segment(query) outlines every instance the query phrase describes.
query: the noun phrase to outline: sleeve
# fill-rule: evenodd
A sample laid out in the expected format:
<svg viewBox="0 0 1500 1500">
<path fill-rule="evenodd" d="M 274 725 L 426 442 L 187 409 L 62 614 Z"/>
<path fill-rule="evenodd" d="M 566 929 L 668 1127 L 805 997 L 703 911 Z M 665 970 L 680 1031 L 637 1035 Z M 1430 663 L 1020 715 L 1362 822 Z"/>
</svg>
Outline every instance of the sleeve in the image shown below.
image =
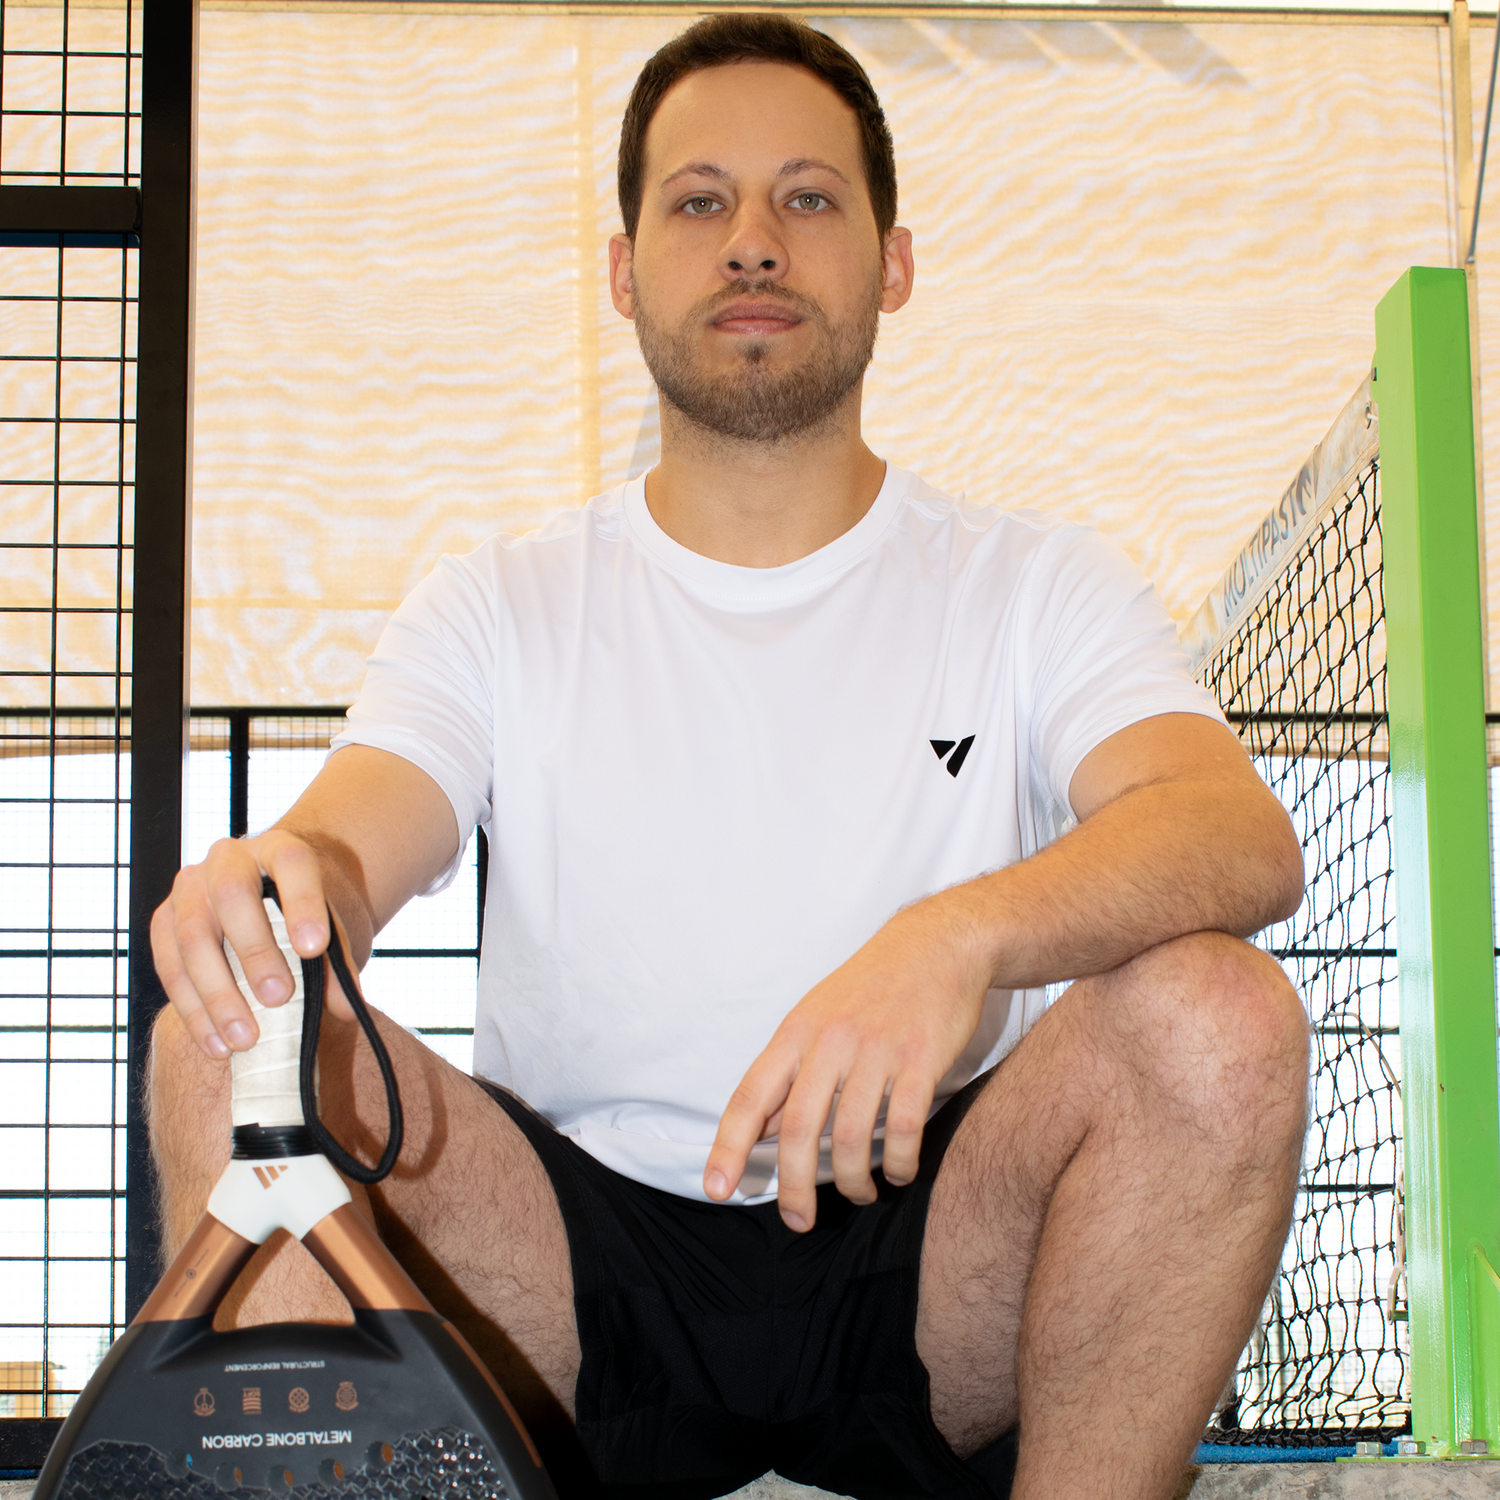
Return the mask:
<svg viewBox="0 0 1500 1500">
<path fill-rule="evenodd" d="M 390 618 L 368 663 L 364 682 L 342 732 L 333 739 L 331 754 L 349 745 L 365 745 L 399 755 L 432 776 L 450 800 L 459 830 L 458 853 L 423 894 L 436 894 L 453 880 L 475 826 L 489 820 L 493 778 L 493 691 L 496 638 L 496 588 L 485 576 L 486 548 L 465 558 L 444 557 Z"/>
<path fill-rule="evenodd" d="M 1211 692 L 1190 677 L 1188 660 L 1171 617 L 1151 584 L 1120 548 L 1092 528 L 1066 527 L 1052 534 L 1037 552 L 1030 579 L 1031 757 L 1054 803 L 1073 818 L 1069 789 L 1075 772 L 1086 755 L 1111 735 L 1136 722 L 1165 713 L 1194 713 L 1226 722 Z"/>
</svg>

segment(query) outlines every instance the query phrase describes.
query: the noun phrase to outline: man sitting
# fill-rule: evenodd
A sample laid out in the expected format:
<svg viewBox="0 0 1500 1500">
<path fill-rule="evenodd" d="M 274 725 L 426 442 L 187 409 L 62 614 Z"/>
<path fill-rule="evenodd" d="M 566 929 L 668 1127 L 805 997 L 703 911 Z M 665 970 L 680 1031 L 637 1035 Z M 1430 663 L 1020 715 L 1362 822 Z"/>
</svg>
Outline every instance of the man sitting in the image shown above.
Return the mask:
<svg viewBox="0 0 1500 1500">
<path fill-rule="evenodd" d="M 786 17 L 722 16 L 701 21 L 651 59 L 623 123 L 610 283 L 661 393 L 662 460 L 654 470 L 535 531 L 444 560 L 390 621 L 331 759 L 280 823 L 181 872 L 152 929 L 158 970 L 173 1004 L 155 1030 L 154 1124 L 169 1242 L 190 1229 L 227 1154 L 228 1055 L 256 1038 L 220 948 L 226 935 L 267 1004 L 291 992 L 259 900 L 261 870 L 276 878 L 298 952 L 324 951 L 329 901 L 359 962 L 404 902 L 450 878 L 476 825 L 491 847 L 472 1080 L 385 1022 L 409 1121 L 397 1173 L 357 1200 L 434 1300 L 492 1360 L 540 1432 L 562 1494 L 712 1498 L 768 1470 L 861 1499 L 995 1496 L 1078 1500 L 1169 1495 L 1260 1308 L 1288 1228 L 1304 1127 L 1307 1026 L 1276 963 L 1241 940 L 1299 904 L 1302 856 L 1287 819 L 1186 664 L 1165 609 L 1123 554 L 1089 529 L 1032 513 L 966 507 L 877 458 L 860 438 L 862 384 L 879 324 L 912 294 L 913 241 L 897 224 L 892 138 L 863 69 L 830 39 Z M 321 1059 L 324 1111 L 336 1134 L 373 1143 L 385 1117 L 378 1077 L 348 1024 L 331 1024 Z M 236 1310 L 241 1322 L 338 1314 L 337 1297 L 298 1245 L 269 1243 Z"/>
</svg>

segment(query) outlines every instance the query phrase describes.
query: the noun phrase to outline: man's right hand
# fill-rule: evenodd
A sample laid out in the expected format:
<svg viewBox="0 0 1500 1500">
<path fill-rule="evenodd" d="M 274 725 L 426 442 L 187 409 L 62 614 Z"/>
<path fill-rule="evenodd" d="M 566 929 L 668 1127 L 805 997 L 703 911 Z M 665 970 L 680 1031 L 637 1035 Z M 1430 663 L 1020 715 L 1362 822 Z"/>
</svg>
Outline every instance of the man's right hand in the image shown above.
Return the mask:
<svg viewBox="0 0 1500 1500">
<path fill-rule="evenodd" d="M 282 823 L 255 838 L 218 840 L 202 863 L 180 870 L 170 895 L 152 916 L 151 935 L 155 966 L 168 997 L 192 1037 L 209 1057 L 219 1059 L 254 1046 L 259 1031 L 222 952 L 227 937 L 257 997 L 269 1007 L 285 1003 L 293 991 L 292 975 L 271 931 L 261 896 L 263 873 L 275 881 L 293 946 L 304 959 L 324 953 L 329 942 L 328 912 L 331 905 L 356 969 L 367 961 L 374 935 L 410 897 L 427 887 L 457 850 L 457 825 L 447 796 L 427 774 L 400 756 L 354 745 L 334 754 Z M 331 1014 L 353 1020 L 353 1011 L 331 973 L 326 997 Z"/>
<path fill-rule="evenodd" d="M 305 958 L 323 954 L 329 942 L 327 907 L 318 855 L 305 841 L 282 829 L 274 829 L 251 840 L 221 839 L 213 845 L 203 863 L 179 870 L 170 896 L 153 914 L 151 937 L 156 970 L 170 1000 L 190 1034 L 208 1056 L 219 1059 L 254 1046 L 259 1031 L 227 963 L 222 944 L 227 937 L 257 997 L 267 1006 L 283 1005 L 293 992 L 293 979 L 267 918 L 261 893 L 263 873 L 275 880 L 294 949 Z M 333 980 L 327 997 L 333 1014 L 353 1018 L 347 1001 Z"/>
</svg>

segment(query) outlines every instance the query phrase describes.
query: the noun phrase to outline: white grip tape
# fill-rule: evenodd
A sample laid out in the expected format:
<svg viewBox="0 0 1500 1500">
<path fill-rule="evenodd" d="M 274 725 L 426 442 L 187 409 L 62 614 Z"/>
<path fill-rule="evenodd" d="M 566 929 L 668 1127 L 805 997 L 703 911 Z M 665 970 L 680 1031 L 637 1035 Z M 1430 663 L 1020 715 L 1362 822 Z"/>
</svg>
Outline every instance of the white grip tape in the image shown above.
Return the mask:
<svg viewBox="0 0 1500 1500">
<path fill-rule="evenodd" d="M 250 1051 L 232 1054 L 232 1122 L 234 1126 L 257 1124 L 266 1127 L 305 1124 L 299 1085 L 300 1052 L 304 1004 L 301 958 L 292 947 L 282 912 L 271 898 L 264 899 L 268 920 L 295 982 L 291 999 L 276 1007 L 266 1007 L 254 996 L 238 958 L 226 940 L 224 948 L 229 966 L 259 1028 L 259 1041 Z"/>
</svg>

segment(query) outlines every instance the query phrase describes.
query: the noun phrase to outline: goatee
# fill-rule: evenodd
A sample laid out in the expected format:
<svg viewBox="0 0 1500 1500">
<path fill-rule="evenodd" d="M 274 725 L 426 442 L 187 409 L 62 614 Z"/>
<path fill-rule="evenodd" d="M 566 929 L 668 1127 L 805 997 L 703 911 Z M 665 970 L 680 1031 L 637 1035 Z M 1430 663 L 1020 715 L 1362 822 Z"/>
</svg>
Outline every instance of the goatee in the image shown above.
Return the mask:
<svg viewBox="0 0 1500 1500">
<path fill-rule="evenodd" d="M 733 282 L 693 306 L 675 330 L 656 323 L 637 280 L 633 298 L 634 323 L 642 355 L 664 401 L 705 433 L 742 442 L 774 445 L 801 436 L 825 424 L 857 386 L 871 360 L 878 331 L 881 284 L 877 275 L 854 320 L 843 326 L 834 326 L 818 303 L 769 280 Z M 784 302 L 814 329 L 813 348 L 802 365 L 778 375 L 771 372 L 772 343 L 768 340 L 747 341 L 730 371 L 715 375 L 700 369 L 698 350 L 704 327 L 717 309 L 741 297 Z"/>
</svg>

